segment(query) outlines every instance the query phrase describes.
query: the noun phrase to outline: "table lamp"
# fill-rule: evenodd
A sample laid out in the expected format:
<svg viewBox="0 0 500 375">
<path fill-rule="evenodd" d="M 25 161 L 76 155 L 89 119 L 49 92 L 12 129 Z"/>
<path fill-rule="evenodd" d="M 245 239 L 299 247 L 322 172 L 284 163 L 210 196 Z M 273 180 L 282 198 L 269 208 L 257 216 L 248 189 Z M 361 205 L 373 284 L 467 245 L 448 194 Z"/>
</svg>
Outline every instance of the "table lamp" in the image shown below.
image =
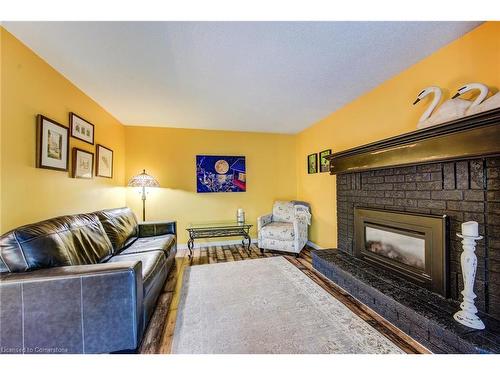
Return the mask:
<svg viewBox="0 0 500 375">
<path fill-rule="evenodd" d="M 142 188 L 142 203 L 143 211 L 142 209 L 143 217 L 143 221 L 145 221 L 145 210 L 146 192 L 146 188 L 154 187 L 158 187 L 160 186 L 157 180 L 152 176 L 147 174 L 144 169 L 143 172 L 135 176 L 130 179 L 127 186 L 132 187 L 138 187 Z"/>
</svg>

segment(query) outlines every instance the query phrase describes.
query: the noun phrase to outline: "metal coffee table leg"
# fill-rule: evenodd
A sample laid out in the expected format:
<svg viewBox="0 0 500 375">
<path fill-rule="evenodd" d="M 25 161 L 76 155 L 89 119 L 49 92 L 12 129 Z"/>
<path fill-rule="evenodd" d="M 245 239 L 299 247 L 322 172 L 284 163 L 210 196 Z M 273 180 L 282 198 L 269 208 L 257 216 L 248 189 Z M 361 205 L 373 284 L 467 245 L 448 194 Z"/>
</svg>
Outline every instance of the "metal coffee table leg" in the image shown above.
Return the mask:
<svg viewBox="0 0 500 375">
<path fill-rule="evenodd" d="M 194 240 L 195 239 L 190 238 L 187 243 L 187 244 L 189 251 L 189 258 L 192 258 L 193 254 Z"/>
</svg>

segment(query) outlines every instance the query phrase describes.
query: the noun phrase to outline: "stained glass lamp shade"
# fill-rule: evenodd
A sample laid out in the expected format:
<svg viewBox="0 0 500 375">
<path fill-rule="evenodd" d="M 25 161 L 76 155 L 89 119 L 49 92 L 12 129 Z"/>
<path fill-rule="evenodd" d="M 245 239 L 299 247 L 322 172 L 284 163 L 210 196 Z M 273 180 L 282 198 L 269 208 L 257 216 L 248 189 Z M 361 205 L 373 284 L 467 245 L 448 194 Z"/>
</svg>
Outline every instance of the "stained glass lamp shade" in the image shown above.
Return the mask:
<svg viewBox="0 0 500 375">
<path fill-rule="evenodd" d="M 143 169 L 143 172 L 131 178 L 126 186 L 133 187 L 137 187 L 142 188 L 142 192 L 143 214 L 143 221 L 145 221 L 145 210 L 146 192 L 146 188 L 156 187 L 160 186 L 157 180 L 152 176 L 148 174 Z"/>
</svg>

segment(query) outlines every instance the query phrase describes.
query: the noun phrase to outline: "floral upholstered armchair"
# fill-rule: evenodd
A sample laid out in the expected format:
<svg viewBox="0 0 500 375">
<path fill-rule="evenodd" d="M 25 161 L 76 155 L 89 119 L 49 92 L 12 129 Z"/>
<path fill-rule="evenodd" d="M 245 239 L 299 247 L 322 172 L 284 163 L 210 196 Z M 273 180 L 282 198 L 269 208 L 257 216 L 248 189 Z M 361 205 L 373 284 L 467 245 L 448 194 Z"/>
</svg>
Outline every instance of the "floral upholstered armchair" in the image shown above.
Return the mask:
<svg viewBox="0 0 500 375">
<path fill-rule="evenodd" d="M 306 244 L 308 240 L 308 229 L 311 217 L 309 204 L 304 202 L 292 201 L 275 201 L 272 214 L 263 215 L 258 218 L 258 245 L 261 251 L 268 250 L 273 250 L 293 253 L 297 256 Z"/>
</svg>

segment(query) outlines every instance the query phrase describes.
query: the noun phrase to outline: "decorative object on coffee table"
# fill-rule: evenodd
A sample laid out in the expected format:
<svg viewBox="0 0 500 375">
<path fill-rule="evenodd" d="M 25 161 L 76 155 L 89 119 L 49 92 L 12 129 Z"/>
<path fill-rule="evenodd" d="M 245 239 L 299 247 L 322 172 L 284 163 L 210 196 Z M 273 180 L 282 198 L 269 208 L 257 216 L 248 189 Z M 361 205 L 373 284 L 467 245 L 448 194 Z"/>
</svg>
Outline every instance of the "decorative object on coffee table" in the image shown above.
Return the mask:
<svg viewBox="0 0 500 375">
<path fill-rule="evenodd" d="M 243 209 L 242 208 L 238 208 L 237 213 L 237 220 L 238 224 L 244 224 L 245 222 L 245 213 Z"/>
<path fill-rule="evenodd" d="M 144 222 L 145 220 L 145 205 L 147 193 L 146 188 L 158 187 L 160 186 L 157 180 L 152 176 L 146 173 L 144 168 L 143 172 L 131 178 L 126 186 L 133 187 L 137 187 L 141 188 L 142 210 L 142 216 Z"/>
<path fill-rule="evenodd" d="M 51 169 L 55 170 L 68 171 L 69 144 L 69 133 L 68 128 L 53 120 L 39 114 L 37 117 L 37 141 L 36 164 L 37 168 Z"/>
<path fill-rule="evenodd" d="M 90 152 L 77 148 L 73 148 L 72 153 L 72 177 L 74 178 L 91 179 L 93 176 L 93 172 L 94 154 Z"/>
<path fill-rule="evenodd" d="M 94 128 L 95 128 L 93 124 L 72 112 L 70 112 L 69 117 L 69 121 L 71 132 L 71 136 L 93 145 L 94 143 Z"/>
<path fill-rule="evenodd" d="M 320 172 L 329 172 L 330 170 L 330 162 L 328 158 L 325 157 L 331 155 L 331 149 L 327 149 L 329 150 L 325 150 L 319 153 L 320 165 Z"/>
<path fill-rule="evenodd" d="M 476 315 L 478 311 L 474 303 L 476 296 L 473 291 L 477 266 L 477 258 L 475 254 L 476 241 L 484 238 L 478 234 L 478 223 L 474 221 L 470 221 L 462 224 L 462 234 L 457 234 L 458 237 L 462 238 L 463 252 L 461 255 L 461 263 L 464 285 L 464 290 L 461 292 L 463 296 L 463 302 L 460 304 L 461 310 L 454 314 L 455 320 L 462 324 L 475 329 L 484 329 L 485 325 L 477 315 Z"/>
<path fill-rule="evenodd" d="M 189 255 L 191 258 L 195 239 L 204 238 L 231 237 L 243 237 L 242 245 L 247 247 L 247 252 L 251 252 L 250 248 L 251 240 L 249 233 L 252 224 L 239 223 L 236 221 L 228 221 L 226 222 L 198 223 L 190 224 L 186 229 L 189 235 L 189 239 L 187 244 L 190 253 Z M 244 244 L 246 240 L 248 244 Z"/>
<path fill-rule="evenodd" d="M 113 151 L 103 145 L 97 144 L 96 151 L 97 162 L 96 171 L 96 176 L 109 178 L 113 178 Z"/>
<path fill-rule="evenodd" d="M 307 159 L 308 163 L 308 174 L 313 174 L 318 172 L 318 157 L 317 153 L 312 154 L 308 155 Z"/>
</svg>

